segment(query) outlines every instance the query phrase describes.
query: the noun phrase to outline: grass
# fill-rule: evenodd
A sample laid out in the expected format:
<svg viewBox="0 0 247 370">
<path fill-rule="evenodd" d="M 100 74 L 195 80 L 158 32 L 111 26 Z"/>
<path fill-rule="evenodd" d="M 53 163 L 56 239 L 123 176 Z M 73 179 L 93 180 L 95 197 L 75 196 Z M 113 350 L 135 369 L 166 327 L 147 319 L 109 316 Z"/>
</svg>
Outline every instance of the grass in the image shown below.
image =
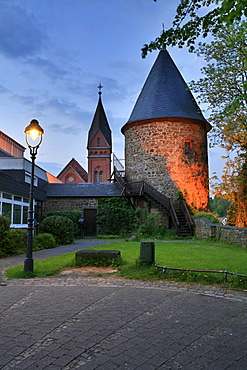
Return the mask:
<svg viewBox="0 0 247 370">
<path fill-rule="evenodd" d="M 190 269 L 213 270 L 224 270 L 247 275 L 247 248 L 235 245 L 231 245 L 219 242 L 200 240 L 181 241 L 155 241 L 155 263 L 163 266 Z M 160 280 L 167 279 L 179 281 L 195 282 L 205 284 L 224 284 L 224 274 L 214 274 L 185 272 L 169 271 L 168 269 L 164 275 L 160 269 L 139 263 L 140 253 L 140 242 L 133 242 L 115 241 L 105 245 L 98 246 L 91 249 L 107 249 L 120 250 L 123 263 L 119 268 L 118 276 L 134 279 Z M 56 274 L 60 271 L 75 265 L 75 252 L 48 259 L 35 262 L 34 267 L 35 273 L 31 276 L 38 276 L 42 277 Z M 239 288 L 243 289 L 247 288 L 247 277 L 242 278 L 237 276 L 232 276 L 228 275 L 228 282 L 227 286 Z M 7 278 L 20 278 L 27 277 L 23 270 L 23 266 L 17 266 L 7 270 Z"/>
</svg>

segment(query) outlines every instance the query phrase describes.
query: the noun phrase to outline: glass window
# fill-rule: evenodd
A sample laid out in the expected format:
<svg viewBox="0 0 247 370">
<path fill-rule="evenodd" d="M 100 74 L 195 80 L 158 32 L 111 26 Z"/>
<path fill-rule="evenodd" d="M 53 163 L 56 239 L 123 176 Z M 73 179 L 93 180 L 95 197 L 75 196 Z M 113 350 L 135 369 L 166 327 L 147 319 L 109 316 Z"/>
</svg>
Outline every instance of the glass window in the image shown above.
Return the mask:
<svg viewBox="0 0 247 370">
<path fill-rule="evenodd" d="M 94 183 L 98 183 L 99 182 L 98 175 L 98 171 L 95 171 L 94 176 Z"/>
<path fill-rule="evenodd" d="M 13 220 L 13 224 L 21 224 L 21 205 L 14 204 Z"/>
<path fill-rule="evenodd" d="M 184 145 L 184 153 L 187 154 L 193 154 L 194 152 L 193 148 L 193 144 L 192 140 L 185 140 Z"/>
<path fill-rule="evenodd" d="M 22 198 L 18 196 L 14 196 L 14 200 L 16 201 L 20 201 L 21 203 L 22 199 Z"/>
<path fill-rule="evenodd" d="M 100 171 L 99 174 L 99 182 L 102 183 L 103 181 L 103 171 Z"/>
<path fill-rule="evenodd" d="M 12 199 L 12 195 L 8 193 L 3 193 L 2 197 L 6 199 Z"/>
<path fill-rule="evenodd" d="M 2 203 L 2 216 L 8 217 L 10 220 L 11 221 L 12 208 L 12 204 L 10 203 Z"/>
<path fill-rule="evenodd" d="M 27 224 L 28 214 L 28 206 L 23 206 L 23 218 L 22 222 L 23 224 Z"/>
<path fill-rule="evenodd" d="M 30 184 L 31 182 L 31 174 L 27 172 L 25 172 L 25 182 Z M 35 175 L 34 178 L 34 186 L 38 186 L 38 179 Z"/>
<path fill-rule="evenodd" d="M 97 146 L 100 146 L 100 138 L 97 138 Z"/>
</svg>

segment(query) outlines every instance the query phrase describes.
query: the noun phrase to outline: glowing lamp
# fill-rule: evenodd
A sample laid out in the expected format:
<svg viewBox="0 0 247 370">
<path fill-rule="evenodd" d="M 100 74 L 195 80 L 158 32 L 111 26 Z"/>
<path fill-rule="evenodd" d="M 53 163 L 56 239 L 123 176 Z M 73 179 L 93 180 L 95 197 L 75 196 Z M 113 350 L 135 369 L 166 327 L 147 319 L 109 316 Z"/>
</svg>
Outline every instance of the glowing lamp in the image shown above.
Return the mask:
<svg viewBox="0 0 247 370">
<path fill-rule="evenodd" d="M 30 123 L 25 129 L 24 132 L 26 135 L 26 141 L 28 146 L 30 150 L 30 154 L 32 162 L 31 165 L 31 176 L 29 197 L 28 220 L 28 232 L 27 239 L 26 258 L 24 262 L 24 273 L 33 272 L 33 242 L 34 220 L 34 178 L 35 164 L 35 160 L 37 153 L 37 151 L 42 141 L 42 137 L 44 133 L 44 131 L 37 120 L 33 119 Z"/>
<path fill-rule="evenodd" d="M 25 129 L 24 133 L 26 134 L 26 139 L 27 145 L 31 148 L 38 148 L 42 141 L 42 137 L 44 133 L 44 131 L 42 127 L 40 126 L 38 121 L 34 119 L 30 122 L 30 123 Z"/>
</svg>

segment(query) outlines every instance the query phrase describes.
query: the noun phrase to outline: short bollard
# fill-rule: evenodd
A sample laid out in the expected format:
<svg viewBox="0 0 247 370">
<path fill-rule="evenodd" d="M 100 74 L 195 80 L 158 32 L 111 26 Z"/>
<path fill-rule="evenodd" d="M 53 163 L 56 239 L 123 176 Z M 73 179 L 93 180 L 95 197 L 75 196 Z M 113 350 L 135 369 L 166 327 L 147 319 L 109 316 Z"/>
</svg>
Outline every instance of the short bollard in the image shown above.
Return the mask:
<svg viewBox="0 0 247 370">
<path fill-rule="evenodd" d="M 153 242 L 141 242 L 140 249 L 140 262 L 145 262 L 149 264 L 154 264 L 155 260 L 155 243 Z"/>
</svg>

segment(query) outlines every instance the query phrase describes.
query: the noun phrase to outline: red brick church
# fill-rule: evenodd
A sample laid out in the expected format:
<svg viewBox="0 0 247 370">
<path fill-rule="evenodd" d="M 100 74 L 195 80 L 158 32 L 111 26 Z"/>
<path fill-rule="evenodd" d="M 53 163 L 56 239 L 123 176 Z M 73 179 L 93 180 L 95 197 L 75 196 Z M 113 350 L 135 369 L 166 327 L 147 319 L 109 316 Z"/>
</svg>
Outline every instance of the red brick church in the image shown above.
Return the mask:
<svg viewBox="0 0 247 370">
<path fill-rule="evenodd" d="M 102 102 L 101 94 L 102 96 L 101 88 L 104 87 L 99 84 L 99 98 L 98 103 L 88 135 L 87 149 L 88 151 L 88 173 L 73 157 L 71 160 L 58 175 L 57 177 L 61 182 L 66 183 L 106 183 L 110 181 L 111 173 L 112 136 L 111 132 Z"/>
</svg>

